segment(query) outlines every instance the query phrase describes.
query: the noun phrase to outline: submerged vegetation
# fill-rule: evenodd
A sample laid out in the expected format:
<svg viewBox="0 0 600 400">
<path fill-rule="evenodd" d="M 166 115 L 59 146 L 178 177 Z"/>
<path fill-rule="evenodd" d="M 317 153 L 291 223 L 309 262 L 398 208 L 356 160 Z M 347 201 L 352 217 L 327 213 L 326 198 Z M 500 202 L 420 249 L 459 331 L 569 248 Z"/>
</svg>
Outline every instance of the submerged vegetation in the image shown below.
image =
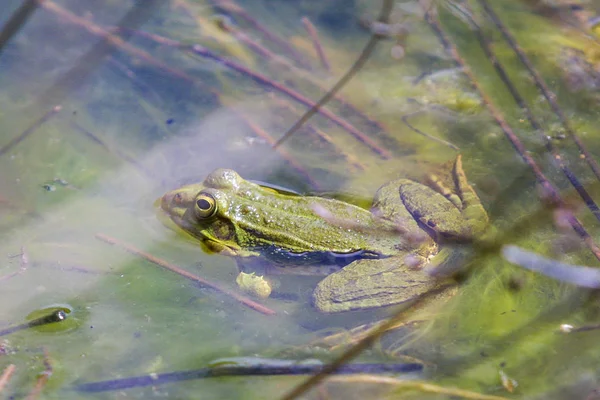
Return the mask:
<svg viewBox="0 0 600 400">
<path fill-rule="evenodd" d="M 594 398 L 598 385 L 598 235 L 600 182 L 598 121 L 600 45 L 596 11 L 591 4 L 562 1 L 417 0 L 276 2 L 257 0 L 192 0 L 107 2 L 66 0 L 10 1 L 0 14 L 0 111 L 0 245 L 4 262 L 0 266 L 0 393 L 17 398 L 80 398 L 87 395 L 190 398 L 407 398 L 530 399 Z M 490 218 L 490 229 L 468 240 L 432 240 L 427 251 L 402 258 L 407 267 L 427 265 L 419 273 L 433 289 L 400 305 L 324 315 L 312 306 L 312 292 L 324 276 L 246 274 L 239 278 L 264 298 L 239 291 L 235 259 L 203 252 L 193 229 L 164 229 L 175 222 L 156 216 L 162 195 L 176 188 L 200 182 L 216 168 L 230 168 L 263 187 L 254 202 L 279 192 L 297 208 L 299 195 L 314 195 L 368 208 L 376 190 L 400 177 L 428 185 L 460 208 L 472 205 L 448 170 L 460 153 L 468 179 Z M 309 210 L 332 225 L 363 233 L 371 229 L 343 219 L 339 208 L 327 209 L 322 202 Z M 400 219 L 394 233 L 421 251 L 422 236 L 406 234 L 408 223 Z M 429 263 L 437 244 L 452 251 L 454 263 Z M 419 224 L 428 224 L 422 208 L 404 205 Z M 314 223 L 294 226 L 313 238 Z M 278 244 L 270 258 L 291 258 Z M 453 296 L 443 296 L 436 288 L 443 281 Z M 396 217 L 397 202 L 380 208 Z M 426 231 L 435 237 L 437 220 Z"/>
</svg>

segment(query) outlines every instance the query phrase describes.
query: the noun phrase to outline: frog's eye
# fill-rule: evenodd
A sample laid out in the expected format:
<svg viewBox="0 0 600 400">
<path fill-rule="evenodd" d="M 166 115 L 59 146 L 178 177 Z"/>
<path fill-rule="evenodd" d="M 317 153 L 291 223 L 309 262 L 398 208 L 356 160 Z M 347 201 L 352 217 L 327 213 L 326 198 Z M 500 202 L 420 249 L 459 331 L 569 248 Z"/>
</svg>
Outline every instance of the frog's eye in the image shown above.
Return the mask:
<svg viewBox="0 0 600 400">
<path fill-rule="evenodd" d="M 212 217 L 216 213 L 217 205 L 215 199 L 212 195 L 205 193 L 201 193 L 196 197 L 195 210 L 196 216 L 199 218 L 204 219 Z"/>
</svg>

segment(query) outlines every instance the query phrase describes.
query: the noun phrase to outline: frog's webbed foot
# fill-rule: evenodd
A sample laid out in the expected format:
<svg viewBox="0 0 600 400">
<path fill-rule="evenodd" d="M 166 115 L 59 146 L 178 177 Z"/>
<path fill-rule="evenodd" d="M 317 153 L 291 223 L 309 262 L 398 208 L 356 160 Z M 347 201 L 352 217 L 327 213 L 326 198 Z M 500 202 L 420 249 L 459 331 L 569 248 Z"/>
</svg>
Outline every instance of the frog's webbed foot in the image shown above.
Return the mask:
<svg viewBox="0 0 600 400">
<path fill-rule="evenodd" d="M 454 185 L 453 189 L 448 188 L 439 177 L 432 175 L 429 176 L 429 184 L 438 193 L 445 197 L 461 215 L 458 219 L 456 213 L 452 210 L 446 211 L 444 215 L 440 213 L 429 218 L 441 222 L 440 226 L 432 227 L 432 229 L 440 233 L 448 238 L 453 237 L 456 239 L 469 239 L 481 236 L 487 228 L 488 222 L 488 216 L 477 194 L 471 185 L 469 184 L 463 169 L 461 155 L 458 155 L 453 167 L 452 174 Z M 451 229 L 444 234 L 445 230 L 445 226 Z M 450 223 L 457 225 L 452 227 Z"/>
<path fill-rule="evenodd" d="M 441 287 L 439 283 L 423 270 L 409 267 L 400 258 L 392 261 L 388 259 L 374 260 L 358 260 L 336 273 L 329 275 L 318 284 L 313 294 L 313 303 L 319 311 L 329 313 L 373 308 L 409 302 L 417 299 Z"/>
</svg>

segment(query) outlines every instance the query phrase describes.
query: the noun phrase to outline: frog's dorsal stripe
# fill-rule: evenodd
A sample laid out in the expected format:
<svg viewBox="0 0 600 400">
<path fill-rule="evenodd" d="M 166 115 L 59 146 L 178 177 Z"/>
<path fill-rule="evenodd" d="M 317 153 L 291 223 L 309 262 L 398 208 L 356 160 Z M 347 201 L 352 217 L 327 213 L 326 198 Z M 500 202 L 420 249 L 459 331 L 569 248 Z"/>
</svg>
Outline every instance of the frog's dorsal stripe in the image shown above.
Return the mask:
<svg viewBox="0 0 600 400">
<path fill-rule="evenodd" d="M 263 188 L 268 189 L 274 192 L 275 193 L 290 195 L 302 196 L 303 194 L 292 189 L 286 188 L 285 187 L 273 184 L 260 181 L 252 180 L 249 181 L 262 187 Z"/>
<path fill-rule="evenodd" d="M 276 246 L 269 246 L 261 250 L 262 254 L 271 261 L 288 267 L 311 265 L 311 264 L 330 265 L 335 265 L 341 267 L 345 266 L 356 260 L 363 259 L 375 259 L 386 258 L 387 256 L 367 250 L 361 250 L 345 253 L 341 253 L 328 251 L 306 252 L 292 252 Z"/>
<path fill-rule="evenodd" d="M 338 200 L 364 208 L 368 208 L 371 203 L 371 199 L 359 197 L 349 192 L 329 191 L 319 191 L 299 192 L 288 188 L 273 184 L 255 180 L 251 180 L 249 181 L 256 184 L 267 190 L 269 190 L 275 193 L 294 196 L 315 196 L 330 199 Z"/>
</svg>

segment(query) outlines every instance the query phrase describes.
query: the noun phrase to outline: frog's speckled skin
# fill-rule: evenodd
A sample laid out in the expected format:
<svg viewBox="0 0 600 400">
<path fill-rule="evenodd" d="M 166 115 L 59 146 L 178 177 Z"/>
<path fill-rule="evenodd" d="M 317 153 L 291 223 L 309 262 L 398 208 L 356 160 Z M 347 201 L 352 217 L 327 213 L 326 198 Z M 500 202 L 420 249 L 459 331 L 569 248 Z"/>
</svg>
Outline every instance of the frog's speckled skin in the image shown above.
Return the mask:
<svg viewBox="0 0 600 400">
<path fill-rule="evenodd" d="M 464 176 L 460 155 L 456 160 L 453 171 L 455 186 L 452 191 L 446 188 L 433 177 L 433 188 L 407 179 L 395 180 L 381 187 L 376 194 L 370 211 L 338 200 L 284 193 L 246 181 L 232 170 L 220 169 L 213 171 L 202 184 L 189 185 L 165 194 L 161 200 L 161 208 L 178 226 L 201 241 L 212 251 L 244 259 L 261 257 L 275 264 L 314 264 L 325 254 L 357 254 L 350 263 L 340 270 L 328 276 L 319 283 L 313 294 L 314 305 L 324 313 L 368 308 L 403 303 L 438 286 L 422 269 L 438 251 L 438 244 L 469 241 L 483 233 L 487 225 L 487 215 L 476 194 Z"/>
</svg>

